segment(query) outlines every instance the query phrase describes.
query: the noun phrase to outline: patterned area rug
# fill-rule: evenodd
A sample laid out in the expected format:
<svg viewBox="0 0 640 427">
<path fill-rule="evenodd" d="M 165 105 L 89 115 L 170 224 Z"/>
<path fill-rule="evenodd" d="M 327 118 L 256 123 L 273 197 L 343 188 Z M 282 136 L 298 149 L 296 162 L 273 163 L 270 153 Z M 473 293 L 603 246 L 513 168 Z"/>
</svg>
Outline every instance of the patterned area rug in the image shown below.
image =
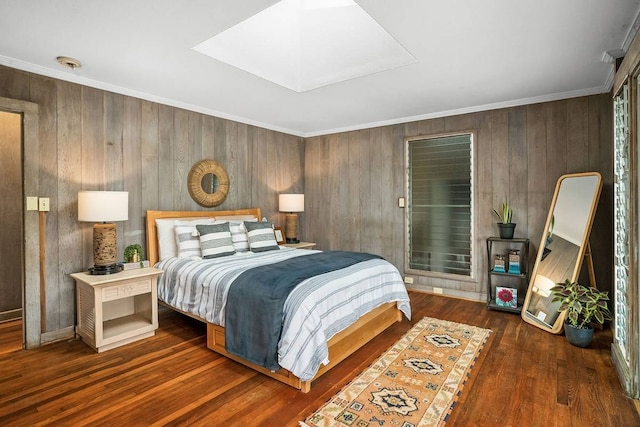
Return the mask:
<svg viewBox="0 0 640 427">
<path fill-rule="evenodd" d="M 336 426 L 364 427 L 369 426 L 389 426 L 408 427 L 444 425 L 469 375 L 471 369 L 491 330 L 426 317 L 421 320 L 390 349 L 365 371 L 322 407 L 300 424 L 307 427 Z"/>
</svg>

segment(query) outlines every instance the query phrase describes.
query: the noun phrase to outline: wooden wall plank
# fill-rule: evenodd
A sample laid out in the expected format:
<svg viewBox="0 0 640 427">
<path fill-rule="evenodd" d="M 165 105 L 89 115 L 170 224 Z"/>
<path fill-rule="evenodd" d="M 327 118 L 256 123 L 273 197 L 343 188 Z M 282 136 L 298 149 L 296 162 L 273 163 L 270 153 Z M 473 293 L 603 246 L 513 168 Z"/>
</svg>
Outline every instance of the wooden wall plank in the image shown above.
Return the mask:
<svg viewBox="0 0 640 427">
<path fill-rule="evenodd" d="M 175 109 L 173 113 L 174 118 L 173 139 L 173 156 L 172 183 L 173 203 L 175 207 L 181 210 L 200 209 L 193 201 L 186 190 L 186 185 L 188 173 L 191 167 L 190 143 L 192 143 L 189 131 L 189 116 L 187 111 Z"/>
<path fill-rule="evenodd" d="M 547 172 L 547 158 L 546 151 L 547 143 L 546 104 L 536 104 L 526 107 L 526 119 L 524 127 L 517 126 L 525 129 L 527 144 L 527 191 L 529 208 L 527 210 L 530 218 L 541 218 L 537 220 L 529 220 L 531 224 L 528 236 L 532 241 L 534 251 L 536 251 L 545 222 L 555 186 L 556 177 L 552 188 L 549 188 L 549 180 Z"/>
<path fill-rule="evenodd" d="M 601 172 L 603 179 L 603 184 L 590 239 L 593 259 L 596 272 L 598 289 L 613 291 L 614 276 L 612 271 L 614 246 L 612 218 L 614 214 L 613 210 L 614 202 L 613 177 L 614 153 L 612 147 L 613 123 L 606 117 L 613 117 L 613 110 L 611 98 L 600 96 L 588 96 L 589 106 L 589 169 Z M 586 268 L 582 267 L 581 280 L 586 283 Z"/>
<path fill-rule="evenodd" d="M 129 219 L 122 223 L 123 233 L 117 236 L 118 244 L 118 260 L 124 261 L 124 247 L 136 243 L 145 246 L 145 224 L 143 204 L 142 185 L 143 168 L 142 157 L 142 138 L 141 134 L 142 116 L 142 101 L 135 98 L 125 97 L 123 108 L 123 125 L 122 148 L 123 156 L 122 160 L 124 173 L 123 180 L 123 189 L 128 190 L 129 213 Z"/>
<path fill-rule="evenodd" d="M 578 172 L 583 172 L 588 170 L 588 162 L 589 120 L 589 97 L 581 97 L 579 98 L 573 98 L 566 101 L 568 114 L 567 115 L 567 153 L 575 153 L 566 157 L 567 165 L 566 169 L 569 173 Z"/>
<path fill-rule="evenodd" d="M 0 66 L 0 96 L 2 97 L 20 100 L 30 101 L 30 83 L 32 74 L 9 68 L 4 66 Z"/>
<path fill-rule="evenodd" d="M 140 178 L 142 207 L 143 211 L 150 210 L 157 210 L 159 207 L 159 198 L 158 198 L 160 178 L 159 165 L 159 109 L 158 104 L 147 101 L 142 101 L 141 105 L 140 144 L 141 144 L 140 151 L 142 174 Z"/>
<path fill-rule="evenodd" d="M 332 134 L 327 137 L 328 149 L 328 169 L 336 172 L 327 177 L 327 198 L 323 200 L 331 206 L 344 206 L 349 196 L 348 190 L 348 186 L 342 185 L 341 178 L 348 175 L 348 166 L 345 162 L 349 158 L 342 155 L 343 139 L 348 137 L 345 135 Z M 344 235 L 350 234 L 349 231 L 344 229 L 342 219 L 338 216 L 330 216 L 327 221 L 325 232 L 330 243 L 330 248 L 333 249 L 338 241 L 340 243 L 343 238 L 350 239 Z"/>
<path fill-rule="evenodd" d="M 57 144 L 58 174 L 57 178 L 58 192 L 57 208 L 58 224 L 58 242 L 52 242 L 63 256 L 59 256 L 57 272 L 59 282 L 65 284 L 65 289 L 71 290 L 72 294 L 63 296 L 70 307 L 61 310 L 60 323 L 56 327 L 73 325 L 75 321 L 75 298 L 73 294 L 75 285 L 69 274 L 79 271 L 88 266 L 81 261 L 87 257 L 85 252 L 82 239 L 83 235 L 81 225 L 78 221 L 78 193 L 82 188 L 82 150 L 78 148 L 82 146 L 82 86 L 64 82 L 58 82 L 56 89 L 56 114 L 58 123 L 57 130 Z"/>
<path fill-rule="evenodd" d="M 57 197 L 57 181 L 51 178 L 57 176 L 57 153 L 56 138 L 57 128 L 56 105 L 56 89 L 54 80 L 38 76 L 33 76 L 30 82 L 30 99 L 42 107 L 39 110 L 39 138 L 40 166 L 39 186 L 40 190 L 39 197 L 47 197 L 50 201 L 50 212 L 45 214 L 45 241 L 51 241 L 55 242 L 59 240 L 58 232 Z M 55 330 L 60 320 L 60 305 L 68 305 L 68 301 L 74 301 L 69 298 L 69 289 L 59 283 L 59 278 L 56 274 L 47 274 L 44 285 L 45 289 L 46 305 L 52 309 L 46 311 L 46 331 Z M 47 245 L 44 263 L 45 273 L 49 271 L 56 273 L 58 266 L 59 250 L 57 245 Z"/>
<path fill-rule="evenodd" d="M 203 127 L 202 114 L 189 111 L 187 112 L 188 124 L 188 139 L 187 144 L 188 150 L 186 151 L 184 180 L 182 184 L 182 191 L 186 194 L 186 198 L 188 201 L 188 208 L 194 210 L 198 209 L 199 205 L 188 196 L 187 185 L 188 173 L 195 164 L 204 158 L 202 154 L 203 148 Z"/>
<path fill-rule="evenodd" d="M 159 105 L 158 115 L 159 131 L 159 166 L 158 207 L 165 210 L 178 209 L 179 207 L 174 200 L 174 193 L 176 190 L 174 186 L 174 109 L 168 106 L 163 105 Z"/>
<path fill-rule="evenodd" d="M 82 134 L 82 190 L 106 190 L 104 180 L 105 172 L 103 133 L 104 127 L 104 115 L 103 92 L 97 89 L 86 87 L 82 87 L 82 94 L 81 118 Z M 83 233 L 82 244 L 83 249 L 82 254 L 83 268 L 93 267 L 92 230 L 93 223 L 81 223 Z"/>
<path fill-rule="evenodd" d="M 267 130 L 265 136 L 264 144 L 259 144 L 258 149 L 262 162 L 265 168 L 262 175 L 264 182 L 265 191 L 260 194 L 260 198 L 257 201 L 257 206 L 261 206 L 263 217 L 270 219 L 276 217 L 279 213 L 278 209 L 277 184 L 277 173 L 276 146 L 279 143 L 275 131 Z"/>
<path fill-rule="evenodd" d="M 86 266 L 82 264 L 83 255 L 82 234 L 78 224 L 77 195 L 82 188 L 82 150 L 78 149 L 82 144 L 82 128 L 81 124 L 82 96 L 81 86 L 60 81 L 56 86 L 57 148 L 57 186 L 58 245 L 49 243 L 48 248 L 57 247 L 60 254 L 56 271 L 61 290 L 59 311 L 59 323 L 50 327 L 54 329 L 75 324 L 75 285 L 69 274 L 82 270 Z"/>
</svg>

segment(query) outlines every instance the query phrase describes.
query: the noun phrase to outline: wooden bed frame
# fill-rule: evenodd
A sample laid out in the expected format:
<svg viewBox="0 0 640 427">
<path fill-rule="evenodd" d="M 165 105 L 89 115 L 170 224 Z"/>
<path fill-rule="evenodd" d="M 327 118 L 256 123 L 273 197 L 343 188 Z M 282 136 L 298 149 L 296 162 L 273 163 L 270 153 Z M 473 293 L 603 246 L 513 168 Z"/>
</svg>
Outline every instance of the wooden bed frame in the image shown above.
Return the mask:
<svg viewBox="0 0 640 427">
<path fill-rule="evenodd" d="M 207 347 L 212 350 L 268 376 L 298 389 L 305 393 L 310 390 L 311 382 L 326 372 L 367 343 L 394 323 L 402 320 L 402 313 L 397 308 L 395 302 L 385 304 L 375 309 L 363 316 L 351 326 L 337 334 L 328 341 L 330 363 L 326 366 L 321 365 L 315 377 L 309 381 L 303 381 L 284 368 L 274 372 L 226 352 L 224 328 L 207 322 L 198 316 L 178 310 L 161 302 L 165 306 L 198 320 L 207 323 Z M 226 211 L 147 211 L 146 224 L 147 248 L 147 255 L 152 267 L 159 259 L 156 219 L 210 217 L 252 215 L 259 219 L 261 216 L 259 208 Z"/>
</svg>

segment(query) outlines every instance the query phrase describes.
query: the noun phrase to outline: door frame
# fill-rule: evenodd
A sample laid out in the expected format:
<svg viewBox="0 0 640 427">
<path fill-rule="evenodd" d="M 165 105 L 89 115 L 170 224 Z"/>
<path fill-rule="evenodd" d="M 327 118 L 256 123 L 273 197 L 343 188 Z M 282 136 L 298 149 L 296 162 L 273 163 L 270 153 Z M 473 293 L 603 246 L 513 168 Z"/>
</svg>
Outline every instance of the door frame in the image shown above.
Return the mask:
<svg viewBox="0 0 640 427">
<path fill-rule="evenodd" d="M 23 332 L 23 348 L 29 349 L 41 346 L 41 332 L 40 270 L 39 217 L 37 211 L 26 211 L 26 195 L 37 196 L 39 192 L 39 124 L 38 105 L 30 102 L 0 97 L 0 110 L 13 113 L 19 113 L 22 117 L 22 170 L 23 186 L 22 203 L 23 221 L 21 255 L 22 268 Z"/>
</svg>

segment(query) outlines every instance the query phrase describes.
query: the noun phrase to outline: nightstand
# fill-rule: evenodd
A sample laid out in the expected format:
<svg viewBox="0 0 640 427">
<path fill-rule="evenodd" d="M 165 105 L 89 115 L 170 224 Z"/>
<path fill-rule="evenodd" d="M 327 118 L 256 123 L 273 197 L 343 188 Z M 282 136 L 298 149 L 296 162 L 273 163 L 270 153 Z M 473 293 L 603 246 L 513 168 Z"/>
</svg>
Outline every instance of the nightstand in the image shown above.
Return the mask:
<svg viewBox="0 0 640 427">
<path fill-rule="evenodd" d="M 84 341 L 98 352 L 104 351 L 148 337 L 155 335 L 155 331 L 158 327 L 157 278 L 163 271 L 152 267 L 122 271 L 118 273 L 106 275 L 91 275 L 84 272 L 70 274 L 76 281 L 78 323 L 75 331 Z"/>
<path fill-rule="evenodd" d="M 292 248 L 301 249 L 312 249 L 315 247 L 316 243 L 310 242 L 301 242 L 297 243 L 289 243 L 284 245 L 284 246 Z"/>
</svg>

